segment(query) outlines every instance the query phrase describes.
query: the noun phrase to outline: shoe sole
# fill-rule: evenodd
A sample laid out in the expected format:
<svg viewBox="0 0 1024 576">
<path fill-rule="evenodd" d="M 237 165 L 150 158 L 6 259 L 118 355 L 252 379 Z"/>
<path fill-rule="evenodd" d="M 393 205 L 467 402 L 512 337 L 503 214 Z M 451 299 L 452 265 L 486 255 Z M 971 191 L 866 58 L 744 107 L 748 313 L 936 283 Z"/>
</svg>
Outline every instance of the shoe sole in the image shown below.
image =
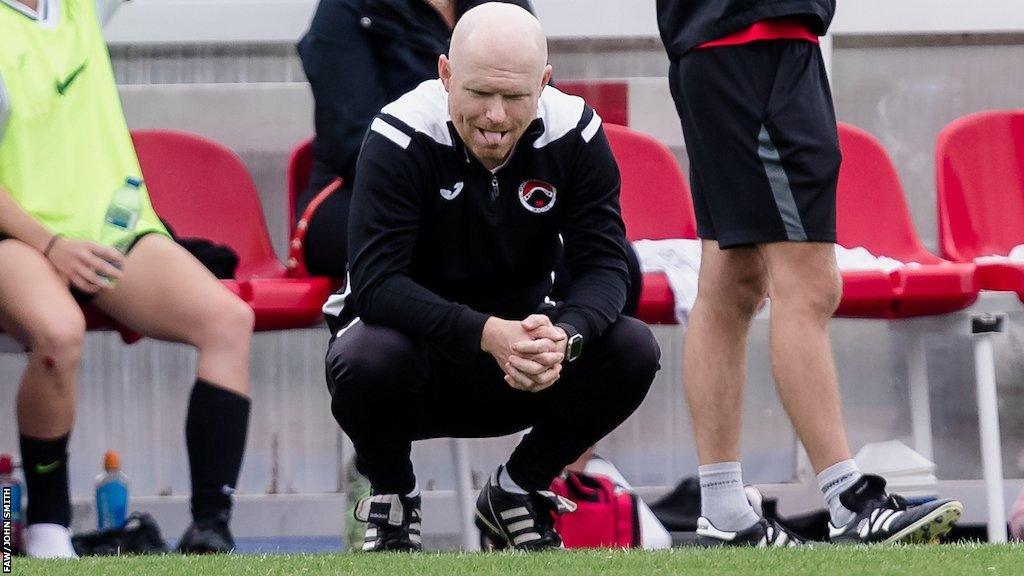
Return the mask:
<svg viewBox="0 0 1024 576">
<path fill-rule="evenodd" d="M 949 532 L 952 528 L 954 523 L 960 519 L 963 513 L 963 507 L 960 502 L 954 501 L 942 505 L 906 528 L 883 541 L 887 543 L 895 543 L 899 542 L 915 544 L 928 543 Z"/>
<path fill-rule="evenodd" d="M 794 545 L 779 546 L 773 545 L 760 546 L 755 542 L 739 542 L 721 539 L 713 536 L 703 535 L 698 535 L 694 541 L 693 546 L 700 548 L 721 548 L 725 547 L 738 548 L 755 548 L 764 549 L 771 548 L 775 549 L 784 548 L 812 548 L 816 547 L 815 543 L 808 541 L 800 541 L 790 540 Z"/>
</svg>

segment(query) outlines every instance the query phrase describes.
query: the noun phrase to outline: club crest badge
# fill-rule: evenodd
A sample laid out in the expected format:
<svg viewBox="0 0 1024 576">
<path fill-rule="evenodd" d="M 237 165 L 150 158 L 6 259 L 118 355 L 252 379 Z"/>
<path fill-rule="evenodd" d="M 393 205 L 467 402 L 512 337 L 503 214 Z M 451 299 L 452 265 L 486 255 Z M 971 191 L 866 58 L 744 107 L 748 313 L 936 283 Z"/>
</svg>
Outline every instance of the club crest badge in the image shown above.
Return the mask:
<svg viewBox="0 0 1024 576">
<path fill-rule="evenodd" d="M 556 190 L 553 185 L 543 181 L 537 180 L 527 180 L 520 185 L 518 189 L 518 197 L 521 204 L 529 211 L 538 214 L 544 213 L 549 211 L 554 207 L 556 200 Z"/>
</svg>

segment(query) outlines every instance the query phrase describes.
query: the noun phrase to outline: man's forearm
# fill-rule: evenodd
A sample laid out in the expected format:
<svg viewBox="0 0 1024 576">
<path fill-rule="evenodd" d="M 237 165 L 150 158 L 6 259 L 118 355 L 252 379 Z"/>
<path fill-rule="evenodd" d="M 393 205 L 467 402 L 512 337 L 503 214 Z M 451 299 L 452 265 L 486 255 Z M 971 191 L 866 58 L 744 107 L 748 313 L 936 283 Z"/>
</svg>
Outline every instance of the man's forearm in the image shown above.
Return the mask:
<svg viewBox="0 0 1024 576">
<path fill-rule="evenodd" d="M 394 275 L 382 281 L 379 285 L 368 290 L 356 289 L 358 311 L 364 321 L 391 327 L 412 336 L 452 342 L 469 349 L 479 349 L 483 326 L 489 316 L 463 305 L 447 301 L 405 275 Z"/>
<path fill-rule="evenodd" d="M 572 282 L 566 296 L 563 301 L 563 305 L 555 321 L 569 323 L 588 339 L 599 337 L 618 316 L 624 306 L 629 283 L 628 276 L 624 278 L 618 271 L 605 269 L 593 269 L 572 276 Z"/>
</svg>

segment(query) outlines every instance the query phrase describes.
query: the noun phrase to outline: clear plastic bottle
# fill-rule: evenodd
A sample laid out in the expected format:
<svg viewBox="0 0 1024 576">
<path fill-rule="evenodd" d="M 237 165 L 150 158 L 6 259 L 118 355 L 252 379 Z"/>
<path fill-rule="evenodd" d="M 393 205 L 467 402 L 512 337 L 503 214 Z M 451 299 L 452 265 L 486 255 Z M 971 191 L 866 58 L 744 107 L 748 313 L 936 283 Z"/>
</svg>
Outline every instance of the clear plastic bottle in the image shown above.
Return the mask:
<svg viewBox="0 0 1024 576">
<path fill-rule="evenodd" d="M 135 230 L 143 207 L 142 188 L 142 180 L 135 178 L 127 177 L 123 186 L 114 191 L 106 212 L 100 236 L 100 243 L 114 248 L 126 254 L 135 238 Z"/>
<path fill-rule="evenodd" d="M 104 457 L 104 473 L 97 476 L 95 494 L 98 525 L 99 530 L 122 527 L 126 519 L 128 504 L 128 478 L 121 470 L 121 464 L 119 454 L 115 451 L 107 451 Z"/>
<path fill-rule="evenodd" d="M 22 513 L 23 507 L 23 493 L 22 484 L 13 474 L 13 458 L 8 454 L 2 454 L 0 457 L 0 486 L 5 487 L 10 487 L 11 491 L 11 514 L 12 536 L 12 546 L 15 551 L 21 550 L 21 542 L 23 523 Z"/>
</svg>

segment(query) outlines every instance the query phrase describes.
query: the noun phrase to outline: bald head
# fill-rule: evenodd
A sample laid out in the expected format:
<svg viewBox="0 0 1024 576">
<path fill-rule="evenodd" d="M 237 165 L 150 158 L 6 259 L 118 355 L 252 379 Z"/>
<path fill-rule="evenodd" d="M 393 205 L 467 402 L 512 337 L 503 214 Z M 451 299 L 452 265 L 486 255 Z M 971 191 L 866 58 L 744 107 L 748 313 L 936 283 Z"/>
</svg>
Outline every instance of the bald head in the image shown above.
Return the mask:
<svg viewBox="0 0 1024 576">
<path fill-rule="evenodd" d="M 537 116 L 538 101 L 553 72 L 547 62 L 546 40 L 538 20 L 526 10 L 515 5 L 497 2 L 489 2 L 467 11 L 454 28 L 449 55 L 439 56 L 439 76 L 448 94 L 448 106 L 452 123 L 468 149 L 487 169 L 494 169 L 505 162 L 518 140 Z"/>
<path fill-rule="evenodd" d="M 456 69 L 464 61 L 469 64 L 490 65 L 533 71 L 539 76 L 544 72 L 548 56 L 546 39 L 539 21 L 528 11 L 516 5 L 500 2 L 488 2 L 466 12 L 459 20 L 453 31 L 448 58 Z"/>
</svg>

